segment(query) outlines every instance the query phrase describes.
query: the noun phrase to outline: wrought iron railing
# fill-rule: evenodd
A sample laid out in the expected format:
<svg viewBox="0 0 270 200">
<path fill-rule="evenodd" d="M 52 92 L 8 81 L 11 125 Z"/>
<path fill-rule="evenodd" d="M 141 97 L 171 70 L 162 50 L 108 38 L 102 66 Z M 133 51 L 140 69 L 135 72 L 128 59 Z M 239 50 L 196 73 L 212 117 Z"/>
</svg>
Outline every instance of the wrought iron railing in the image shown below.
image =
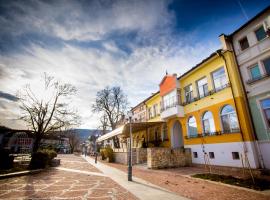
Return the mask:
<svg viewBox="0 0 270 200">
<path fill-rule="evenodd" d="M 228 130 L 218 131 L 212 132 L 198 133 L 197 135 L 193 135 L 185 136 L 185 139 L 199 138 L 203 137 L 214 136 L 219 136 L 223 135 L 228 134 L 240 133 L 240 129 L 234 129 L 232 130 Z"/>
<path fill-rule="evenodd" d="M 197 101 L 206 97 L 214 94 L 226 88 L 230 87 L 230 83 L 227 83 L 221 86 L 222 87 L 216 88 L 215 89 L 208 91 L 210 92 L 205 93 L 205 96 L 203 96 L 199 97 L 199 96 L 192 99 L 188 101 L 184 102 L 183 101 L 183 105 L 186 105 Z"/>
</svg>

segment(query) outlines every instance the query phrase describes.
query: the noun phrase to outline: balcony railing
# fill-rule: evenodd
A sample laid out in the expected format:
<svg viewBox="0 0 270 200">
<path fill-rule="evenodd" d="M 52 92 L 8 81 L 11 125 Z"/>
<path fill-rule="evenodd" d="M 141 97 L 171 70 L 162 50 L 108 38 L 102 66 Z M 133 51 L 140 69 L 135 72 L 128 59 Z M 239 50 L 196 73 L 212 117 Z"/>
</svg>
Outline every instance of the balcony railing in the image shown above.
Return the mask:
<svg viewBox="0 0 270 200">
<path fill-rule="evenodd" d="M 206 97 L 214 94 L 226 88 L 230 87 L 230 83 L 225 83 L 227 84 L 223 84 L 221 87 L 217 88 L 214 89 L 209 91 L 206 93 L 205 94 L 205 95 L 200 97 L 198 96 L 189 100 L 190 101 L 183 102 L 183 105 L 186 105 L 197 101 Z"/>
<path fill-rule="evenodd" d="M 172 98 L 167 100 L 166 102 L 166 100 L 161 102 L 161 112 L 162 112 L 170 108 L 175 107 L 179 105 L 182 105 L 180 99 L 181 98 L 172 97 Z"/>
<path fill-rule="evenodd" d="M 219 136 L 227 134 L 232 134 L 241 132 L 240 131 L 240 129 L 234 129 L 232 130 L 226 130 L 213 132 L 201 133 L 200 133 L 196 135 L 185 136 L 185 139 L 199 138 L 203 137 L 214 136 Z"/>
<path fill-rule="evenodd" d="M 270 77 L 270 75 L 268 72 L 267 74 L 261 75 L 257 77 L 250 79 L 247 81 L 245 82 L 248 84 L 252 84 L 256 82 L 266 78 L 269 77 Z"/>
</svg>

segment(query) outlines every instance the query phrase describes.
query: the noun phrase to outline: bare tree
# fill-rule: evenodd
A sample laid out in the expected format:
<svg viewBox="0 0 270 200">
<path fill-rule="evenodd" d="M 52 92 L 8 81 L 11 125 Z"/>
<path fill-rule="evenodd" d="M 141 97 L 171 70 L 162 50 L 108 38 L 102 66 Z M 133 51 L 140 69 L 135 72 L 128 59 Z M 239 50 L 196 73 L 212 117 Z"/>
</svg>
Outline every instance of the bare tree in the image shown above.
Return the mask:
<svg viewBox="0 0 270 200">
<path fill-rule="evenodd" d="M 77 134 L 76 130 L 72 129 L 68 129 L 70 130 L 65 131 L 65 135 L 69 138 L 69 142 L 71 153 L 75 152 L 73 151 L 77 149 L 80 143 L 80 139 L 78 133 Z"/>
<path fill-rule="evenodd" d="M 25 121 L 29 127 L 33 130 L 35 137 L 33 148 L 33 152 L 35 152 L 39 149 L 40 142 L 44 135 L 49 134 L 61 129 L 65 126 L 72 126 L 77 123 L 78 116 L 76 112 L 68 106 L 68 98 L 76 93 L 76 88 L 70 84 L 62 84 L 53 77 L 48 75 L 44 72 L 44 82 L 43 89 L 38 92 L 34 92 L 30 86 L 28 85 L 18 92 L 19 103 L 22 114 L 21 119 Z"/>
<path fill-rule="evenodd" d="M 123 90 L 119 87 L 111 87 L 111 88 L 107 86 L 107 87 L 102 90 L 98 91 L 96 95 L 96 100 L 94 104 L 92 106 L 92 111 L 95 112 L 100 113 L 102 114 L 100 120 L 103 131 L 104 134 L 109 126 L 113 131 L 122 118 L 126 111 L 128 104 L 127 96 L 124 94 Z M 116 138 L 114 138 L 114 142 L 117 147 L 119 142 L 118 141 L 117 143 Z"/>
<path fill-rule="evenodd" d="M 121 120 L 123 115 L 125 114 L 127 107 L 128 104 L 127 97 L 124 93 L 120 87 L 106 87 L 106 88 L 102 90 L 97 92 L 96 96 L 96 100 L 94 104 L 92 106 L 92 111 L 95 112 L 102 113 L 102 117 L 101 122 L 104 121 L 113 131 L 116 127 L 117 123 Z"/>
</svg>

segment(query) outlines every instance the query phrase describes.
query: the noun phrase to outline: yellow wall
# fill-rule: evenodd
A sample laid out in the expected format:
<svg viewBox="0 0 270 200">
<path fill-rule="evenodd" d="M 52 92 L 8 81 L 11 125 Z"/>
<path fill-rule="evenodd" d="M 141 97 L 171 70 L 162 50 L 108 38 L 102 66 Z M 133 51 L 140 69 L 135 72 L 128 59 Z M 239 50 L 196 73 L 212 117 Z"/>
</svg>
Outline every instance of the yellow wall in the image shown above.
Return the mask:
<svg viewBox="0 0 270 200">
<path fill-rule="evenodd" d="M 172 118 L 167 123 L 169 140 L 171 137 L 171 131 L 174 123 L 177 119 L 182 126 L 182 129 L 185 145 L 207 143 L 215 143 L 238 142 L 243 140 L 248 141 L 254 140 L 252 132 L 250 119 L 248 117 L 247 107 L 243 92 L 243 87 L 242 87 L 236 63 L 232 53 L 228 51 L 223 54 L 226 61 L 226 67 L 223 58 L 217 55 L 202 64 L 196 69 L 179 79 L 181 90 L 181 94 L 182 102 L 184 102 L 184 87 L 191 84 L 193 89 L 193 97 L 197 97 L 197 85 L 196 81 L 204 77 L 207 77 L 208 87 L 208 91 L 213 90 L 214 88 L 211 73 L 220 68 L 220 67 L 224 67 L 227 77 L 227 81 L 231 83 L 231 87 L 226 88 L 216 93 L 184 106 L 185 117 L 181 118 Z M 184 139 L 187 134 L 187 121 L 190 116 L 194 116 L 196 120 L 198 132 L 200 135 L 203 131 L 202 122 L 201 117 L 205 111 L 211 111 L 214 119 L 215 127 L 216 131 L 222 131 L 220 116 L 220 112 L 222 108 L 226 103 L 234 107 L 238 115 L 238 119 L 242 134 L 240 133 L 225 134 L 216 136 L 209 136 L 201 138 L 196 138 Z"/>
<path fill-rule="evenodd" d="M 160 107 L 161 98 L 159 93 L 158 93 L 151 98 L 144 103 L 146 103 L 147 115 L 147 121 L 150 122 L 161 121 L 160 114 Z M 148 109 L 154 106 L 156 103 L 158 107 L 158 109 L 157 110 L 159 114 L 159 115 L 158 115 L 155 117 L 151 119 L 149 119 Z"/>
</svg>

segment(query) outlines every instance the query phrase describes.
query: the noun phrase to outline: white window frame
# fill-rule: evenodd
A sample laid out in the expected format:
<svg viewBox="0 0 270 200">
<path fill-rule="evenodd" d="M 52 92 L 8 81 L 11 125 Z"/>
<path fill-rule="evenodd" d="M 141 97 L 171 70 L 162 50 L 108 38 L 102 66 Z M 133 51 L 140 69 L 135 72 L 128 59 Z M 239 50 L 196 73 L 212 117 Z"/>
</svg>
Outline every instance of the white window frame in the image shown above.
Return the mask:
<svg viewBox="0 0 270 200">
<path fill-rule="evenodd" d="M 234 106 L 233 108 L 233 106 L 229 104 L 226 104 L 222 106 L 219 112 L 221 125 L 222 129 L 222 131 L 226 131 L 224 129 L 222 118 L 222 116 L 225 116 L 223 115 L 222 115 L 222 111 L 225 107 L 226 106 L 231 106 L 234 110 L 234 112 L 230 112 L 225 115 L 229 115 L 229 116 L 233 113 L 237 114 L 236 115 L 238 127 L 238 128 L 240 132 L 240 128 L 238 116 L 236 110 Z M 231 122 L 230 124 L 230 130 L 232 133 Z"/>
</svg>

